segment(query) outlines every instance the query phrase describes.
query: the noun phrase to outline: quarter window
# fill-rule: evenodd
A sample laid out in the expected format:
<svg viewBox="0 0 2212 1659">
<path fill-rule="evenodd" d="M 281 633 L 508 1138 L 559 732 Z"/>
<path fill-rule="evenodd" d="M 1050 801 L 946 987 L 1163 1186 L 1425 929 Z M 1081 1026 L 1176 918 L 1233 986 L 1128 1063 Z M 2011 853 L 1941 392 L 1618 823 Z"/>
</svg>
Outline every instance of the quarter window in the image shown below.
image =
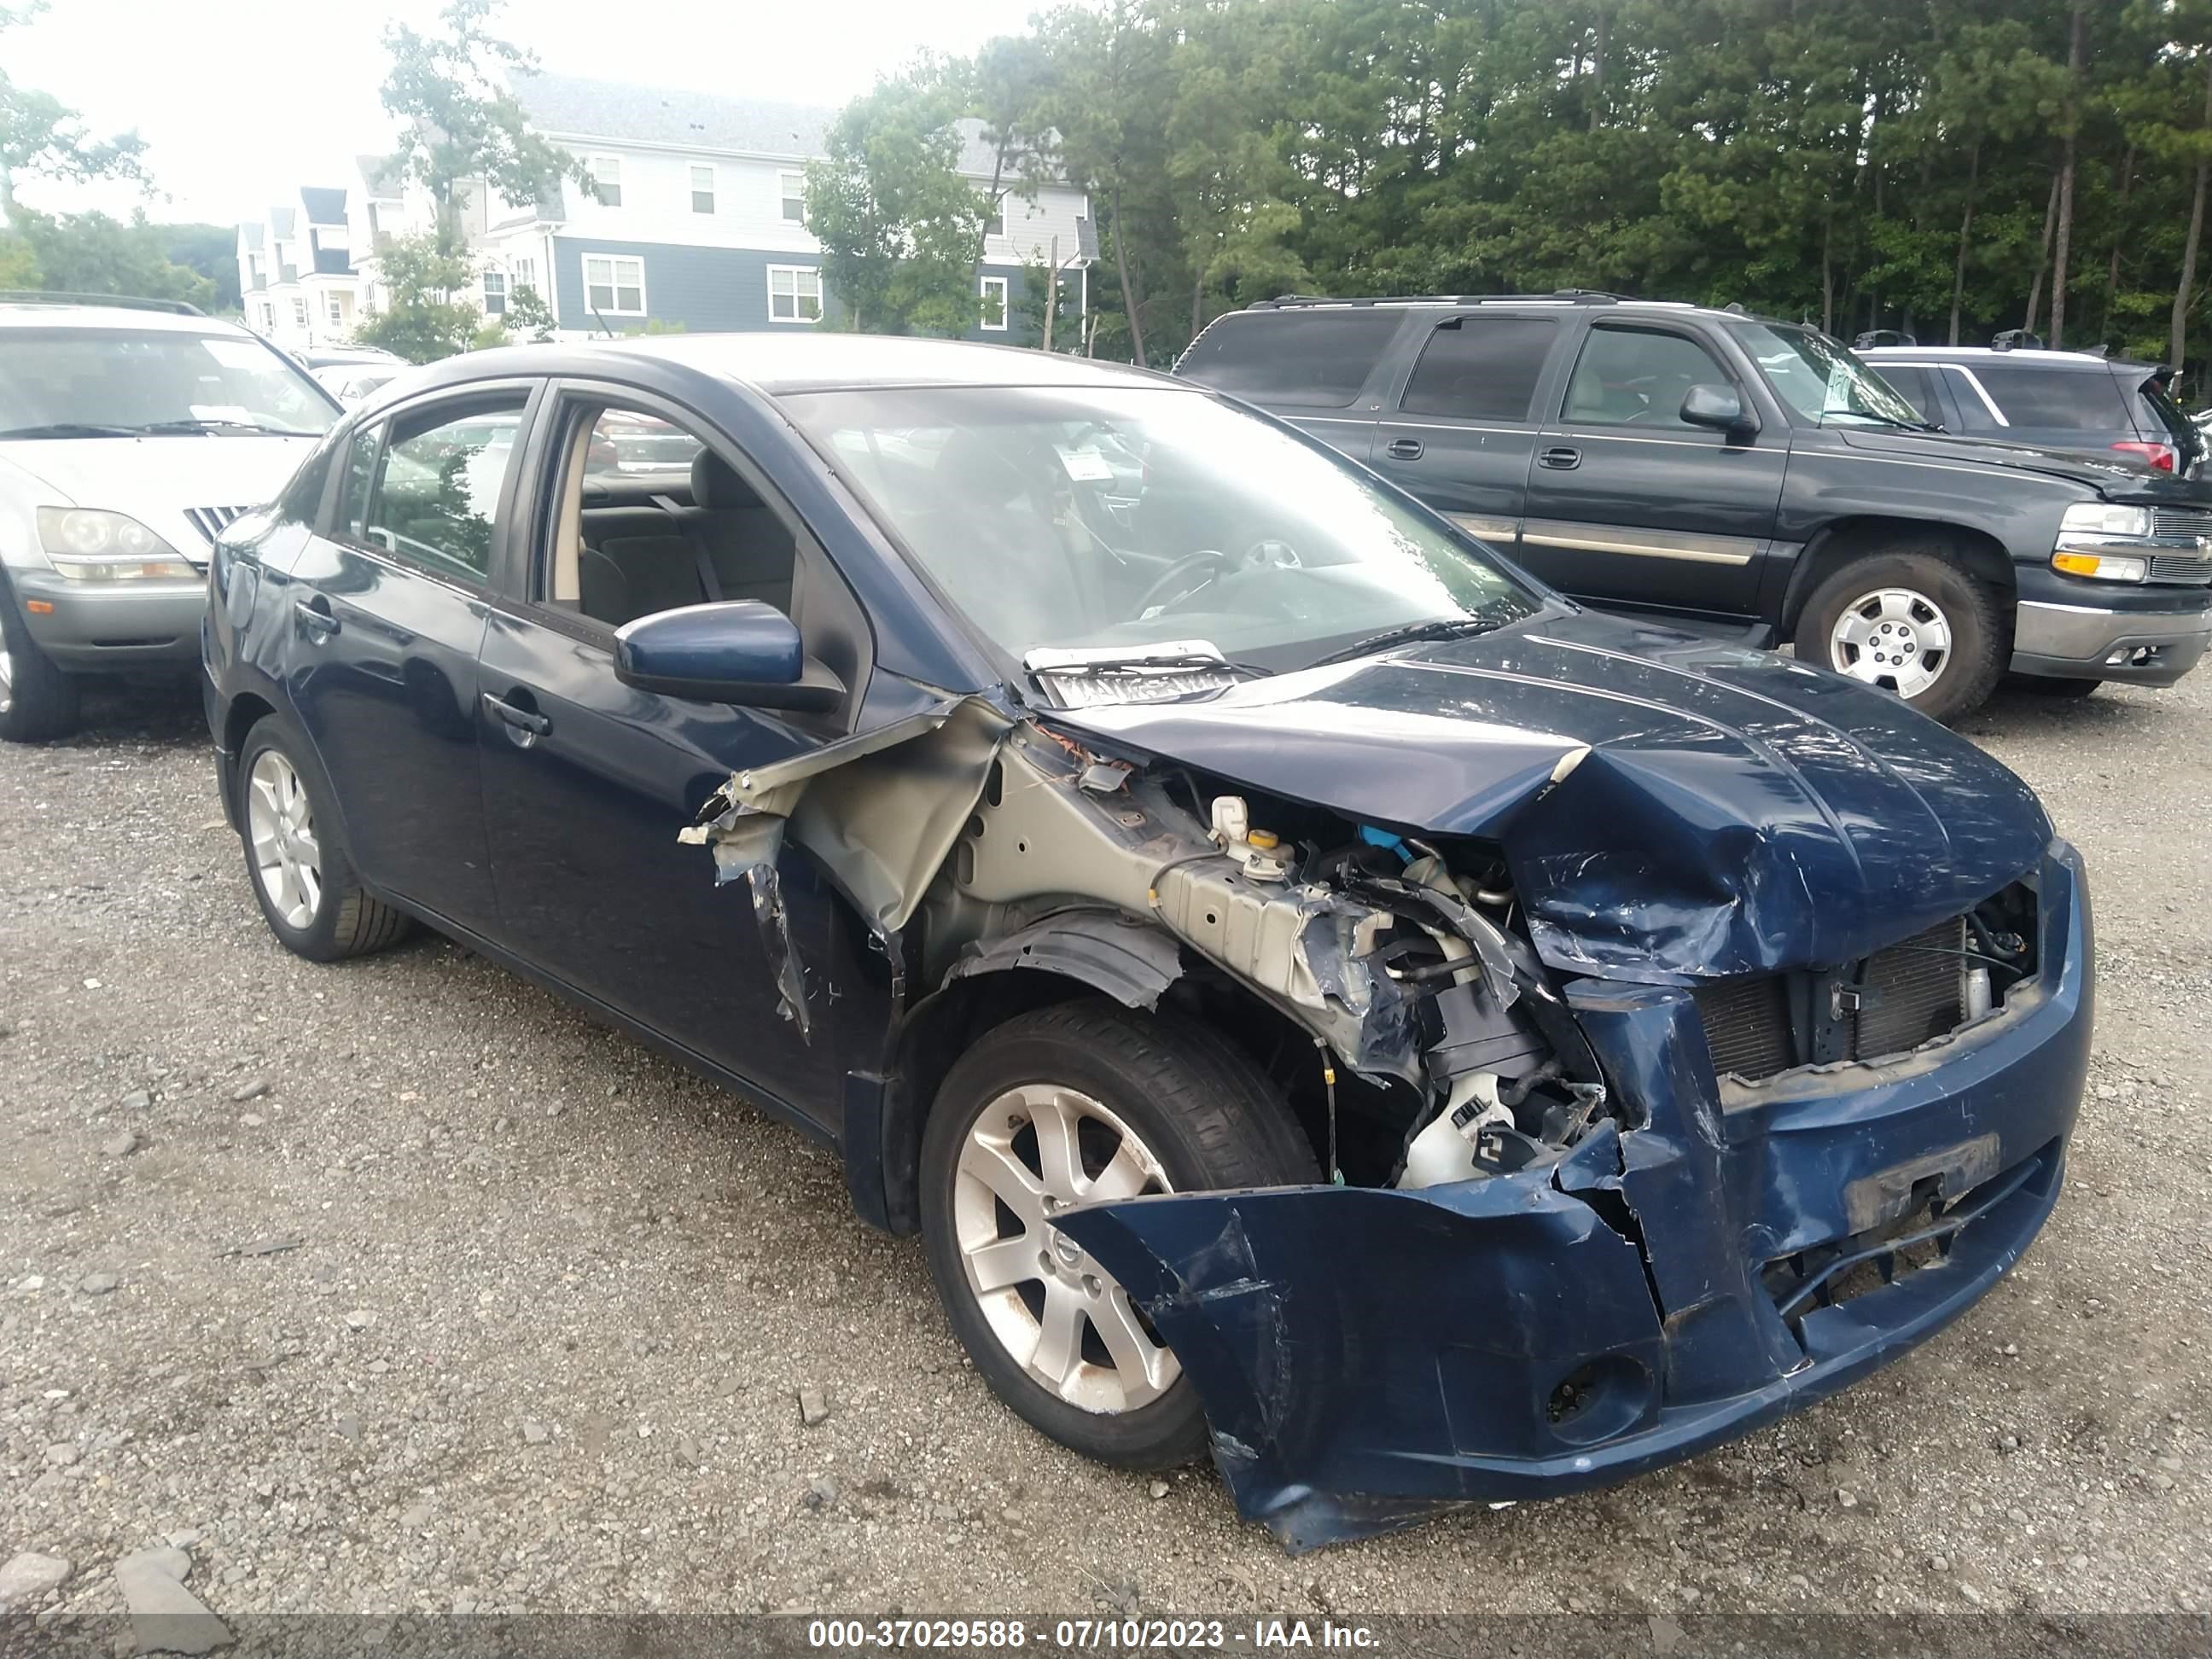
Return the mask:
<svg viewBox="0 0 2212 1659">
<path fill-rule="evenodd" d="M 1692 386 L 1702 384 L 1733 385 L 1729 376 L 1702 345 L 1683 335 L 1644 329 L 1594 327 L 1582 352 L 1566 395 L 1565 415 L 1568 421 L 1590 425 L 1635 425 L 1651 428 L 1690 429 L 1679 413 L 1685 397 Z"/>
<path fill-rule="evenodd" d="M 502 315 L 507 309 L 507 277 L 502 272 L 487 271 L 483 276 L 483 310 L 488 316 Z"/>
<path fill-rule="evenodd" d="M 2110 373 L 1985 362 L 1974 365 L 1977 376 L 2012 427 L 2100 432 L 2132 431 L 2134 422 Z"/>
<path fill-rule="evenodd" d="M 435 574 L 481 582 L 489 576 L 495 508 L 513 456 L 524 399 L 520 395 L 473 405 L 459 415 L 433 411 L 393 424 L 370 495 L 363 537 L 392 555 Z"/>
<path fill-rule="evenodd" d="M 1434 328 L 1422 350 L 1401 404 L 1405 411 L 1447 416 L 1463 419 L 1522 422 L 1529 418 L 1540 374 L 1557 336 L 1557 323 L 1551 318 L 1476 315 L 1462 318 Z"/>
<path fill-rule="evenodd" d="M 716 211 L 715 169 L 710 165 L 692 167 L 690 171 L 692 211 L 699 214 L 712 215 Z"/>
<path fill-rule="evenodd" d="M 588 307 L 603 314 L 644 315 L 646 309 L 642 260 L 630 256 L 587 256 L 582 260 Z"/>
<path fill-rule="evenodd" d="M 804 225 L 806 218 L 805 197 L 805 193 L 804 173 L 786 171 L 779 173 L 781 218 L 786 222 Z"/>
<path fill-rule="evenodd" d="M 811 323 L 818 320 L 822 313 L 822 292 L 818 270 L 810 267 L 770 266 L 767 268 L 770 319 Z"/>
<path fill-rule="evenodd" d="M 340 532 L 356 540 L 365 539 L 368 497 L 374 477 L 380 428 L 365 428 L 356 434 L 349 445 L 337 519 Z"/>
<path fill-rule="evenodd" d="M 986 276 L 981 282 L 981 325 L 985 330 L 1002 331 L 1008 328 L 1008 302 L 1009 278 Z"/>
<path fill-rule="evenodd" d="M 621 163 L 618 158 L 611 155 L 598 155 L 591 158 L 587 165 L 593 195 L 601 205 L 611 208 L 622 206 Z"/>
</svg>

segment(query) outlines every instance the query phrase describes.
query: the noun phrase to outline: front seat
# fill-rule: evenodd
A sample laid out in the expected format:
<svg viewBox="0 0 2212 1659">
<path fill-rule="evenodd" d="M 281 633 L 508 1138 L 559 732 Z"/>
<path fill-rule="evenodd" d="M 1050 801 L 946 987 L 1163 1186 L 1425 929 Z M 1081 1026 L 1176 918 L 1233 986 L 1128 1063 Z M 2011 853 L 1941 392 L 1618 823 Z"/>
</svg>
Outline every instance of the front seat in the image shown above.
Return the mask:
<svg viewBox="0 0 2212 1659">
<path fill-rule="evenodd" d="M 720 599 L 759 599 L 787 615 L 791 611 L 795 546 L 784 524 L 736 471 L 714 452 L 702 448 L 691 463 L 692 511 L 682 519 L 686 532 L 696 537 L 715 577 Z"/>
</svg>

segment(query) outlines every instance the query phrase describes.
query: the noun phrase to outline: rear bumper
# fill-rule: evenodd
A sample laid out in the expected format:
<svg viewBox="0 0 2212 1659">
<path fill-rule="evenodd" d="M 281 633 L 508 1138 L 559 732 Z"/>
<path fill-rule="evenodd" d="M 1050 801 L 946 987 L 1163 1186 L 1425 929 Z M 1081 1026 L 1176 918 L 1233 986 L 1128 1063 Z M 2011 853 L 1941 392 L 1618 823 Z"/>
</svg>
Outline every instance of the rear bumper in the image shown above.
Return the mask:
<svg viewBox="0 0 2212 1659">
<path fill-rule="evenodd" d="M 68 580 L 46 570 L 16 568 L 9 572 L 24 624 L 33 642 L 58 666 L 74 672 L 119 672 L 133 668 L 187 665 L 199 657 L 201 619 L 207 605 L 204 582 L 94 586 Z"/>
<path fill-rule="evenodd" d="M 2009 665 L 2013 672 L 2052 677 L 2105 679 L 2150 685 L 2170 685 L 2193 669 L 2212 640 L 2212 612 L 2201 601 L 2191 610 L 2168 612 L 2112 610 L 2098 606 L 2025 600 L 2016 605 L 2014 652 Z"/>
<path fill-rule="evenodd" d="M 1613 1481 L 1696 1453 L 1846 1387 L 1939 1331 L 1986 1292 L 2030 1244 L 2056 1202 L 2087 1066 L 2092 1014 L 2090 919 L 2077 856 L 2057 842 L 2041 869 L 2043 973 L 1993 1018 L 1897 1060 L 1802 1070 L 1723 1098 L 1689 994 L 1675 988 L 1583 981 L 1569 988 L 1579 1020 L 1638 1129 L 1590 1137 L 1555 1169 L 1415 1191 L 1324 1188 L 1160 1196 L 1069 1212 L 1060 1224 L 1121 1279 L 1175 1349 L 1206 1403 L 1217 1462 L 1242 1508 L 1297 1549 L 1362 1535 L 1456 1503 L 1559 1495 Z M 1768 1287 L 1768 1264 L 1881 1244 L 1885 1253 L 1929 1227 L 1941 1235 L 1941 1259 L 1831 1304 Z M 1942 1214 L 1913 1220 L 1935 1199 Z"/>
</svg>

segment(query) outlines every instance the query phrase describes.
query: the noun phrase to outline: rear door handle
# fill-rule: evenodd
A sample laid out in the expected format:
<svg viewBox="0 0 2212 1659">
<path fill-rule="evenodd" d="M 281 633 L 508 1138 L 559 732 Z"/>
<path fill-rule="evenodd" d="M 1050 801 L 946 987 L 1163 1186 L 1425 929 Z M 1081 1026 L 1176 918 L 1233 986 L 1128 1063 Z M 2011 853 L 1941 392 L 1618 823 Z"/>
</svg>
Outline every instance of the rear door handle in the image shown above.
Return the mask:
<svg viewBox="0 0 2212 1659">
<path fill-rule="evenodd" d="M 507 726 L 523 746 L 550 731 L 551 723 L 548 717 L 505 701 L 491 693 L 482 693 L 482 702 L 488 713 Z"/>
<path fill-rule="evenodd" d="M 1407 460 L 1419 459 L 1424 453 L 1424 446 L 1419 439 L 1401 437 L 1390 441 L 1387 447 L 1386 453 L 1390 458 Z"/>
<path fill-rule="evenodd" d="M 1561 447 L 1544 450 L 1538 457 L 1539 465 L 1553 470 L 1571 470 L 1579 466 L 1582 457 L 1578 449 Z"/>
<path fill-rule="evenodd" d="M 339 622 L 331 610 L 327 600 L 319 596 L 295 600 L 295 613 L 306 632 L 318 642 L 329 637 L 339 630 Z"/>
</svg>

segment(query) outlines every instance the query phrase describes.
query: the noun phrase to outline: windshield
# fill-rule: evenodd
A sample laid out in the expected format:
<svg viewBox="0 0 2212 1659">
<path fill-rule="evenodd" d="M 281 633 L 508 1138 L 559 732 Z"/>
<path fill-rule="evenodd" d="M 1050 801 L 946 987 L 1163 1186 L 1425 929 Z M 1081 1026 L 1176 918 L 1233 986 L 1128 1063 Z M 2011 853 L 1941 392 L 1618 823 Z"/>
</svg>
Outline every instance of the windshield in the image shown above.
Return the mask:
<svg viewBox="0 0 2212 1659">
<path fill-rule="evenodd" d="M 106 328 L 10 328 L 0 347 L 0 437 L 132 435 L 152 428 L 165 432 L 257 430 L 314 435 L 330 428 L 338 411 L 304 372 L 254 339 L 242 336 Z"/>
<path fill-rule="evenodd" d="M 1921 428 L 1926 424 L 1917 410 L 1869 366 L 1832 339 L 1810 328 L 1750 322 L 1732 325 L 1732 331 L 1753 358 L 1775 394 L 1795 411 L 1817 425 L 1842 420 Z"/>
<path fill-rule="evenodd" d="M 1305 665 L 1351 641 L 1425 622 L 1492 627 L 1534 612 L 1541 601 L 1443 526 L 1279 428 L 1203 394 L 1171 389 L 941 387 L 836 392 L 788 397 L 784 404 L 807 434 L 852 479 L 879 518 L 975 626 L 1017 661 L 1043 650 L 1149 647 L 1200 641 L 1238 663 L 1273 670 Z"/>
</svg>

